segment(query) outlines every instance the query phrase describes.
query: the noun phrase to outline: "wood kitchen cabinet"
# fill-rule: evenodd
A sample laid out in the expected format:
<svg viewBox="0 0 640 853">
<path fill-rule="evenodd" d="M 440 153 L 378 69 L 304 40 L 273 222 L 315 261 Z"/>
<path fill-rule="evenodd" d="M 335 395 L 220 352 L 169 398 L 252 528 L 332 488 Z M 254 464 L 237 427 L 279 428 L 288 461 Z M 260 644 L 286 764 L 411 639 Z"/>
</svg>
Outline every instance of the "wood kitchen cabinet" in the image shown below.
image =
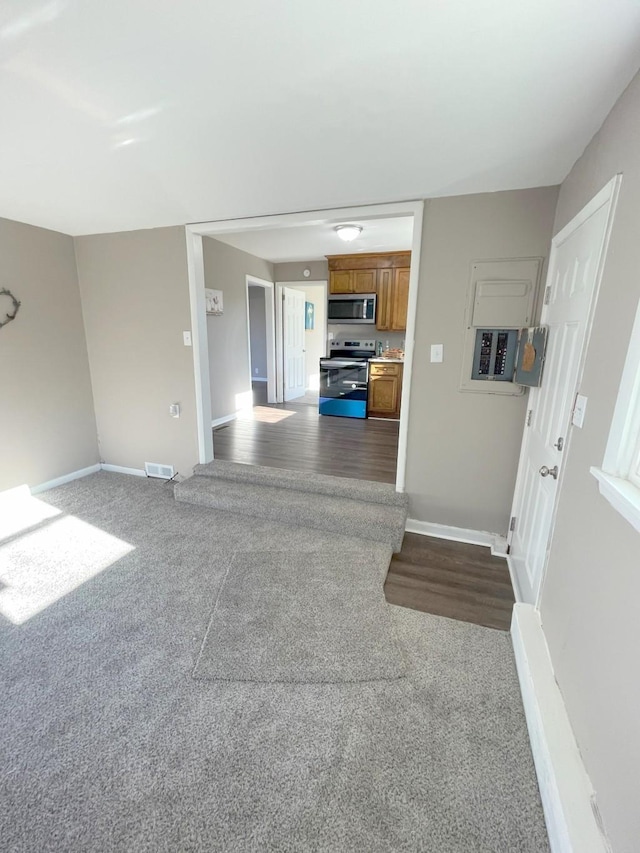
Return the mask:
<svg viewBox="0 0 640 853">
<path fill-rule="evenodd" d="M 368 389 L 368 403 L 367 412 L 370 417 L 398 419 L 400 415 L 403 364 L 399 362 L 370 362 L 370 367 Z"/>
<path fill-rule="evenodd" d="M 347 293 L 376 293 L 378 269 L 363 269 L 361 270 L 342 270 L 330 271 L 329 291 L 334 294 Z"/>
<path fill-rule="evenodd" d="M 410 268 L 395 268 L 387 270 L 378 270 L 378 292 L 376 326 L 377 330 L 402 331 L 406 330 L 407 313 L 408 309 L 409 277 Z"/>
<path fill-rule="evenodd" d="M 404 331 L 406 328 L 411 252 L 387 252 L 385 253 L 363 253 L 356 255 L 327 256 L 329 265 L 329 292 L 333 294 L 362 293 L 377 293 L 376 329 L 384 331 Z"/>
</svg>

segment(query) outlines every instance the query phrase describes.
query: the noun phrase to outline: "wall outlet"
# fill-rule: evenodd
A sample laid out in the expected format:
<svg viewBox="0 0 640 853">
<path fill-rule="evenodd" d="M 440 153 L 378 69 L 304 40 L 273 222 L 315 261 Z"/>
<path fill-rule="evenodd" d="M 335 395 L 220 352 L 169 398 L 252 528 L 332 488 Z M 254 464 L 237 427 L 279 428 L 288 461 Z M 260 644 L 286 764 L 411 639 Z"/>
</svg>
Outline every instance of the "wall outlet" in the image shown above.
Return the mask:
<svg viewBox="0 0 640 853">
<path fill-rule="evenodd" d="M 183 331 L 183 340 L 184 346 L 191 347 L 192 345 L 192 339 L 191 332 L 189 331 Z"/>
<path fill-rule="evenodd" d="M 254 368 L 254 374 L 257 375 L 259 374 L 259 370 L 258 368 Z"/>
</svg>

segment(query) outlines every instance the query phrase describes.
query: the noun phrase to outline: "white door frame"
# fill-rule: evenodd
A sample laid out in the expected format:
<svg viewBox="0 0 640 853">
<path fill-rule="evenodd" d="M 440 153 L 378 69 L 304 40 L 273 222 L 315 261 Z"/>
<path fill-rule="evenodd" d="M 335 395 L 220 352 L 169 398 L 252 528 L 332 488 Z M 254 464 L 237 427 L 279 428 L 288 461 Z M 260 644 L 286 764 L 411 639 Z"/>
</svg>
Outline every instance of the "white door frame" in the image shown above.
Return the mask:
<svg viewBox="0 0 640 853">
<path fill-rule="evenodd" d="M 579 357 L 574 394 L 578 392 L 581 385 L 601 281 L 609 244 L 622 175 L 617 173 L 580 211 L 577 215 L 552 238 L 547 277 L 549 282 L 554 269 L 554 257 L 559 246 L 591 216 L 605 204 L 609 203 L 608 219 L 585 327 L 585 333 Z M 557 487 L 554 500 L 544 561 L 534 607 L 538 610 L 546 577 L 558 506 L 564 482 L 564 475 L 571 450 L 572 438 L 572 429 L 570 425 L 567 434 Z M 528 448 L 528 435 L 526 423 L 524 424 L 517 476 L 512 504 L 511 517 L 517 514 L 524 482 L 523 471 L 523 461 Z M 516 601 L 522 601 L 522 595 L 513 563 L 507 554 L 508 564 Z M 510 544 L 513 534 L 509 532 L 508 542 Z"/>
<path fill-rule="evenodd" d="M 247 318 L 248 360 L 250 379 L 248 388 L 252 387 L 253 377 L 251 367 L 251 347 L 249 301 L 249 287 L 253 286 L 263 288 L 265 292 L 266 354 L 267 380 L 267 403 L 276 403 L 276 364 L 275 331 L 274 288 L 274 283 L 248 274 L 245 278 L 246 286 L 246 306 Z"/>
<path fill-rule="evenodd" d="M 210 389 L 204 289 L 205 285 L 202 238 L 240 231 L 305 225 L 333 219 L 337 222 L 397 215 L 413 215 L 412 258 L 410 272 L 407 324 L 405 339 L 405 353 L 396 478 L 396 490 L 402 493 L 405 489 L 407 449 L 411 391 L 411 379 L 414 350 L 424 202 L 419 200 L 384 204 L 323 210 L 189 224 L 185 228 L 190 298 L 199 462 L 204 463 L 213 460 L 213 439 L 211 427 L 211 394 Z"/>
<path fill-rule="evenodd" d="M 283 374 L 284 353 L 283 344 L 282 311 L 278 310 L 276 313 L 276 363 L 277 367 L 276 372 L 277 402 L 283 402 L 284 398 L 283 391 L 284 387 Z M 323 297 L 326 305 L 328 294 L 328 280 L 310 280 L 294 281 L 276 282 L 276 298 L 278 307 L 282 307 L 282 288 L 286 286 L 296 289 L 303 290 L 306 285 L 323 286 L 324 290 Z M 325 347 L 325 355 L 328 332 L 328 319 L 327 312 L 325 309 L 324 335 Z"/>
</svg>

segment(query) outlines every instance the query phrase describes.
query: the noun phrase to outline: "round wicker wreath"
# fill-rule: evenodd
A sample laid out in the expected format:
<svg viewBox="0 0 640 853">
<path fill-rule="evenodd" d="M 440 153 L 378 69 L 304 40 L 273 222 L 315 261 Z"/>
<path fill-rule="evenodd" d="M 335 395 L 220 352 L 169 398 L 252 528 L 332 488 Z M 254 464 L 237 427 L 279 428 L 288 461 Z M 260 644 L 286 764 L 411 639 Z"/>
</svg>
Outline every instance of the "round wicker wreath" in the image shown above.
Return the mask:
<svg viewBox="0 0 640 853">
<path fill-rule="evenodd" d="M 2 288 L 0 291 L 0 296 L 6 296 L 10 298 L 13 304 L 13 312 L 5 311 L 4 315 L 4 319 L 0 319 L 0 328 L 8 323 L 15 318 L 21 303 L 14 296 L 7 288 Z"/>
</svg>

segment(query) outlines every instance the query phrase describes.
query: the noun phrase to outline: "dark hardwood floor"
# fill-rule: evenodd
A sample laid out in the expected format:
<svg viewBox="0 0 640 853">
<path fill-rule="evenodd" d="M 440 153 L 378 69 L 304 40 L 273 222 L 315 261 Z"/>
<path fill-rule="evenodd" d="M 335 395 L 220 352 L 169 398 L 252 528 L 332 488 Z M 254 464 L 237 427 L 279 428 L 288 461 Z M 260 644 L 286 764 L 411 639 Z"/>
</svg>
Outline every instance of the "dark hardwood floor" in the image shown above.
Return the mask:
<svg viewBox="0 0 640 853">
<path fill-rule="evenodd" d="M 386 600 L 391 603 L 421 611 L 502 630 L 509 630 L 514 597 L 506 560 L 492 555 L 489 548 L 444 540 L 406 532 L 401 552 L 393 556 L 384 589 Z"/>
<path fill-rule="evenodd" d="M 254 407 L 252 411 L 213 431 L 214 458 L 245 463 L 298 470 L 395 484 L 398 438 L 398 422 L 372 419 L 356 419 L 318 415 L 318 396 L 308 395 L 291 403 L 266 405 L 266 383 L 254 383 Z"/>
</svg>

